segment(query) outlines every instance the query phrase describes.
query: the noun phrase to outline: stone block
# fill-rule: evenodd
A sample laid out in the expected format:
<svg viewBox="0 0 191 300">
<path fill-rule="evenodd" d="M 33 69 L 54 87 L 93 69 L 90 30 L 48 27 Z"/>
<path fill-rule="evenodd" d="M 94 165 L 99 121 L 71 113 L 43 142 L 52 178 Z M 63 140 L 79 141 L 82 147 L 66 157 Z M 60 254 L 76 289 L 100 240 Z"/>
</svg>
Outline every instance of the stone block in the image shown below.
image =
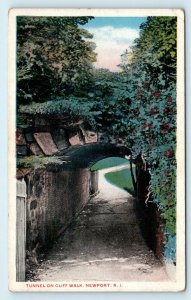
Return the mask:
<svg viewBox="0 0 191 300">
<path fill-rule="evenodd" d="M 69 140 L 70 144 L 70 145 L 74 146 L 75 145 L 83 145 L 83 141 L 82 141 L 80 136 L 77 132 L 75 135 L 70 136 Z"/>
<path fill-rule="evenodd" d="M 43 155 L 43 153 L 41 149 L 40 148 L 37 143 L 32 143 L 29 148 L 32 154 L 35 155 Z"/>
<path fill-rule="evenodd" d="M 58 151 L 58 149 L 55 144 L 50 133 L 48 132 L 37 132 L 39 133 L 34 133 L 34 137 L 37 143 L 42 150 L 45 155 L 52 155 Z"/>
<path fill-rule="evenodd" d="M 87 131 L 83 130 L 83 133 L 85 141 L 86 144 L 91 143 L 96 143 L 98 140 L 97 133 L 96 133 L 92 131 Z"/>
<path fill-rule="evenodd" d="M 16 131 L 16 145 L 21 145 L 19 146 L 26 145 L 26 142 L 24 134 L 23 134 L 22 130 L 18 129 Z"/>
</svg>

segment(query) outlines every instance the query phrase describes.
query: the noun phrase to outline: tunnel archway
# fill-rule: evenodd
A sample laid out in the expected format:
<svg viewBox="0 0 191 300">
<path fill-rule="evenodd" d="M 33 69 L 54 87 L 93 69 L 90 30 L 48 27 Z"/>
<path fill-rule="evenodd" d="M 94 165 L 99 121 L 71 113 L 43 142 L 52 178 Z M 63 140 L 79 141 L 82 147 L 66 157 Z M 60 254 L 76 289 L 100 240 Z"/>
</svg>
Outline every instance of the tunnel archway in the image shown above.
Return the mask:
<svg viewBox="0 0 191 300">
<path fill-rule="evenodd" d="M 69 148 L 59 152 L 56 154 L 63 163 L 62 167 L 66 170 L 89 169 L 91 174 L 90 177 L 90 196 L 97 194 L 98 190 L 98 176 L 96 168 L 94 167 L 97 163 L 101 162 L 105 163 L 108 158 L 109 160 L 109 164 L 102 165 L 102 169 L 103 168 L 114 166 L 121 164 L 127 164 L 127 157 L 131 154 L 131 150 L 127 146 L 108 143 L 102 144 L 104 143 L 90 143 L 92 144 L 78 145 L 69 147 Z M 124 187 L 128 191 L 134 192 L 132 186 L 130 190 L 124 183 Z M 131 178 L 133 183 L 132 174 L 132 165 L 130 166 L 131 172 Z M 127 177 L 127 174 L 124 174 L 124 178 Z M 123 188 L 121 185 L 119 187 Z M 111 181 L 112 184 L 112 178 Z"/>
<path fill-rule="evenodd" d="M 65 266 L 71 270 L 67 273 L 64 266 L 56 279 L 60 280 L 61 276 L 71 276 L 70 279 L 73 279 L 73 267 L 69 268 L 68 259 L 78 265 L 93 265 L 93 269 L 97 268 L 98 273 L 96 278 L 103 280 L 109 276 L 109 272 L 112 268 L 113 275 L 112 279 L 117 280 L 118 276 L 122 279 L 128 280 L 129 276 L 124 270 L 124 263 L 126 268 L 134 268 L 134 265 L 139 265 L 141 258 L 140 254 L 146 257 L 147 262 L 144 267 L 150 264 L 151 260 L 157 265 L 154 254 L 150 252 L 140 232 L 139 221 L 136 216 L 134 206 L 135 198 L 128 194 L 122 185 L 123 190 L 118 189 L 109 188 L 104 195 L 100 193 L 95 197 L 90 200 L 89 185 L 91 170 L 95 164 L 106 159 L 110 159 L 114 161 L 117 159 L 127 163 L 126 156 L 131 155 L 131 150 L 125 146 L 110 144 L 103 144 L 96 143 L 70 147 L 60 152 L 55 155 L 61 162 L 58 169 L 56 164 L 48 165 L 46 171 L 34 171 L 30 178 L 30 182 L 33 182 L 36 177 L 35 186 L 28 197 L 30 218 L 32 219 L 32 204 L 36 199 L 37 191 L 39 194 L 39 184 L 43 184 L 39 197 L 38 205 L 45 208 L 44 219 L 38 212 L 36 207 L 36 215 L 39 221 L 36 225 L 37 230 L 47 234 L 43 236 L 47 246 L 47 236 L 53 247 L 49 251 L 50 262 L 54 260 L 55 254 L 59 256 L 56 265 L 59 266 L 61 256 Z M 39 271 L 38 275 L 41 280 L 49 280 L 51 276 L 52 270 L 46 276 Z M 135 267 L 134 278 L 141 278 L 144 272 Z M 121 274 L 115 272 L 114 264 L 121 269 Z M 91 267 L 86 269 L 91 279 L 92 270 Z M 104 278 L 101 271 L 104 267 L 106 271 Z M 33 227 L 29 225 L 29 229 L 33 234 Z M 32 241 L 32 235 L 28 234 L 31 243 Z M 45 196 L 43 193 L 44 189 L 48 191 Z M 38 245 L 36 237 L 34 235 L 35 243 Z M 46 226 L 46 231 L 40 230 Z M 43 266 L 46 270 L 46 261 Z M 48 207 L 43 207 L 45 202 Z M 57 243 L 52 243 L 58 238 Z M 93 169 L 92 173 L 97 171 Z M 79 275 L 81 279 L 81 271 Z M 61 251 L 58 251 L 59 246 Z"/>
<path fill-rule="evenodd" d="M 139 221 L 136 216 L 134 206 L 134 198 L 125 191 L 116 192 L 112 187 L 111 190 L 104 195 L 100 193 L 89 201 L 87 201 L 68 228 L 64 231 L 48 254 L 47 260 L 43 262 L 37 274 L 40 281 L 49 281 L 53 275 L 56 281 L 62 280 L 62 278 L 84 280 L 127 280 L 145 280 L 145 273 L 149 279 L 161 277 L 166 278 L 163 268 L 154 255 L 146 245 L 143 237 L 140 232 Z M 82 182 L 82 174 L 78 173 L 79 166 L 84 170 L 88 171 L 97 162 L 110 157 L 116 158 L 116 152 L 104 152 L 100 150 L 99 155 L 90 151 L 91 156 L 84 156 L 84 147 L 74 148 L 70 153 L 70 159 L 73 158 L 77 165 L 68 163 L 74 168 L 71 173 Z M 125 157 L 126 151 L 121 154 L 121 157 Z M 80 153 L 81 162 L 76 155 Z M 75 196 L 73 200 L 76 201 L 77 193 Z M 85 176 L 85 182 L 87 180 L 88 176 Z M 71 178 L 68 182 L 70 182 L 75 178 Z M 84 162 L 86 157 L 88 162 Z M 125 162 L 125 158 L 121 159 Z"/>
<path fill-rule="evenodd" d="M 118 145 L 109 143 L 105 144 L 99 143 L 93 143 L 89 144 L 73 146 L 72 146 L 59 152 L 54 155 L 60 158 L 59 159 L 63 161 L 63 166 L 68 167 L 72 169 L 83 168 L 90 168 L 97 162 L 105 158 L 112 157 L 118 157 L 125 158 L 125 156 L 127 156 L 131 155 L 131 149 L 123 145 Z"/>
</svg>

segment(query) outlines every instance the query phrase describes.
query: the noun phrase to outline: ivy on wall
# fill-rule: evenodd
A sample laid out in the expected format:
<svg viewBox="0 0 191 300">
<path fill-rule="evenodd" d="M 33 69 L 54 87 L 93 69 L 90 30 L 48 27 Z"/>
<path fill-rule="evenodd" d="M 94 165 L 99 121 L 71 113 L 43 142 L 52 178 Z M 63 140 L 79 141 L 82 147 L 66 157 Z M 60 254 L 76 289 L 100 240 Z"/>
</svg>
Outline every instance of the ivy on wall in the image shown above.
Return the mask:
<svg viewBox="0 0 191 300">
<path fill-rule="evenodd" d="M 123 58 L 123 62 L 122 67 L 129 81 L 128 89 L 129 93 L 128 134 L 125 142 L 131 144 L 134 155 L 141 153 L 148 167 L 149 172 L 151 176 L 149 191 L 152 197 L 150 199 L 156 203 L 164 224 L 163 229 L 165 235 L 164 256 L 174 262 L 176 261 L 176 27 L 177 25 L 175 17 L 149 17 L 145 23 L 141 25 L 140 38 L 136 40 L 130 55 L 127 51 Z"/>
</svg>

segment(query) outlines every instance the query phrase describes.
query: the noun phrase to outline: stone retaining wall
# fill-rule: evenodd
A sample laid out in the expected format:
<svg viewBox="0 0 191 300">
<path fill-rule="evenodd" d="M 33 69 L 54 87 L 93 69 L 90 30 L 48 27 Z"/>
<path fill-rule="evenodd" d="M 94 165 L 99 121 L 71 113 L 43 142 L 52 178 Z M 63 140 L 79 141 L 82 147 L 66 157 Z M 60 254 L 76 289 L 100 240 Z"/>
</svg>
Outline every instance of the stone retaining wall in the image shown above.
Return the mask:
<svg viewBox="0 0 191 300">
<path fill-rule="evenodd" d="M 37 264 L 38 254 L 43 247 L 48 248 L 54 240 L 69 224 L 75 216 L 83 207 L 88 201 L 92 187 L 96 188 L 97 184 L 96 180 L 98 179 L 94 173 L 91 177 L 91 172 L 87 169 L 80 169 L 73 171 L 51 172 L 36 170 L 26 176 L 27 188 L 26 221 L 27 219 L 27 233 L 26 235 L 28 259 Z"/>
</svg>

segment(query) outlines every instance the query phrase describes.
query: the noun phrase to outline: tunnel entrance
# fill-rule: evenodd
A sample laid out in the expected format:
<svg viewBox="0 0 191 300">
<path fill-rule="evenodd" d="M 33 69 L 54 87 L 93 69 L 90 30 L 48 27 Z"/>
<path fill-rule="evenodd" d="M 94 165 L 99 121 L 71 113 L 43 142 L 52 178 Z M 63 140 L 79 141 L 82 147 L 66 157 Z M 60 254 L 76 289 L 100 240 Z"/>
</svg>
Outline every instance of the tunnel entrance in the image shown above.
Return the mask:
<svg viewBox="0 0 191 300">
<path fill-rule="evenodd" d="M 99 193 L 95 196 L 91 198 L 76 217 L 71 224 L 54 244 L 53 248 L 49 252 L 46 258 L 36 270 L 35 280 L 42 281 L 85 281 L 90 280 L 95 281 L 99 280 L 110 281 L 163 281 L 167 280 L 166 274 L 164 268 L 149 249 L 144 240 L 140 231 L 139 221 L 135 212 L 134 198 L 124 187 L 122 178 L 116 182 L 115 173 L 125 171 L 128 175 L 129 169 L 129 165 L 127 160 L 114 157 L 106 160 L 100 160 L 95 164 L 90 166 L 91 172 L 98 172 L 98 187 Z"/>
<path fill-rule="evenodd" d="M 130 163 L 128 159 L 127 158 L 115 157 L 110 157 L 97 161 L 92 167 L 91 165 L 90 171 L 97 172 L 99 172 L 99 174 L 104 174 L 103 170 L 105 170 L 105 174 L 104 176 L 105 180 L 109 182 L 111 184 L 130 193 L 131 195 L 135 196 L 135 192 L 133 182 L 132 176 L 130 168 Z M 135 166 L 132 167 L 133 175 L 135 178 Z"/>
</svg>

